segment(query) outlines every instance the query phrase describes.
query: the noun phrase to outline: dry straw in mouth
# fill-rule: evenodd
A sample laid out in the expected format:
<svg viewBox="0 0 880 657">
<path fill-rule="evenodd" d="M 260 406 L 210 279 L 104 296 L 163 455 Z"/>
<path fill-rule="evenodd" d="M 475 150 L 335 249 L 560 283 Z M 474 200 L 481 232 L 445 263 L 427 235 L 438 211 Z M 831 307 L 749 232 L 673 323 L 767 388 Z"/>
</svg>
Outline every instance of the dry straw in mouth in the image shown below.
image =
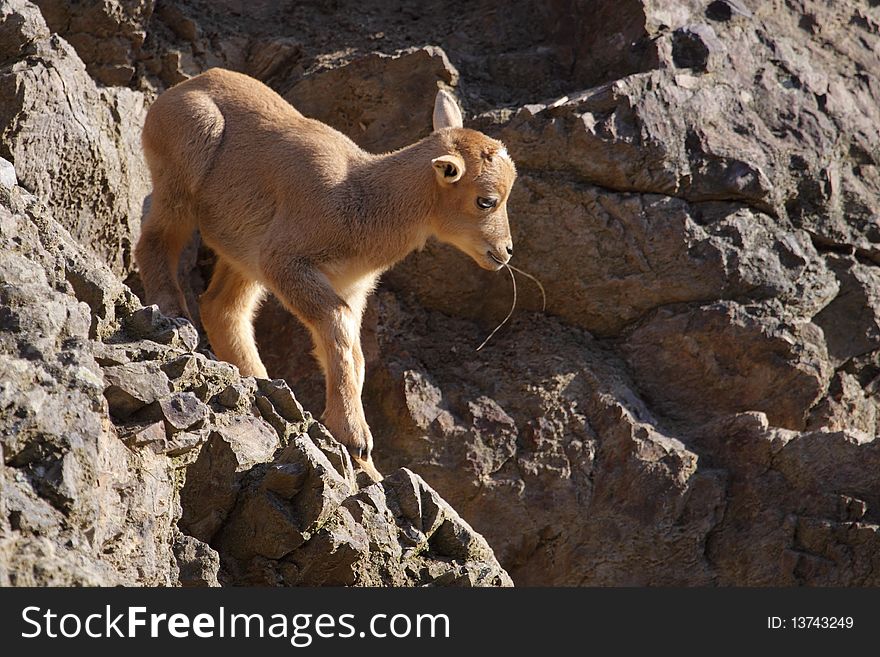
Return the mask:
<svg viewBox="0 0 880 657">
<path fill-rule="evenodd" d="M 542 313 L 546 308 L 546 293 L 544 287 L 537 278 L 526 272 L 511 265 L 502 262 L 493 256 L 490 256 L 506 268 L 511 278 L 513 295 L 511 308 L 507 315 L 475 350 L 480 351 L 511 317 L 515 309 L 517 301 L 517 289 L 514 271 L 518 272 L 531 280 L 537 285 L 541 292 L 542 298 Z"/>
</svg>

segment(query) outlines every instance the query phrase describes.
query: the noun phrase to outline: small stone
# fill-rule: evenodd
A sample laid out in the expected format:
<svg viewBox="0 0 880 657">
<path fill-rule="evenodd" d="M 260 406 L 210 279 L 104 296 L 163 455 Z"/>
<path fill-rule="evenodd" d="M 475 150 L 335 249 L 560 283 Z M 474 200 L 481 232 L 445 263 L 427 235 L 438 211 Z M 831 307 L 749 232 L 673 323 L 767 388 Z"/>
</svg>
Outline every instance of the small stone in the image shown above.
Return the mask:
<svg viewBox="0 0 880 657">
<path fill-rule="evenodd" d="M 236 382 L 229 385 L 215 397 L 216 402 L 229 409 L 233 409 L 237 407 L 240 401 L 245 397 L 246 393 L 245 387 L 239 382 Z"/>
<path fill-rule="evenodd" d="M 124 319 L 124 325 L 127 331 L 138 337 L 147 338 L 156 334 L 164 328 L 163 320 L 165 319 L 160 312 L 158 306 L 154 305 L 150 305 L 142 308 L 134 312 Z"/>
<path fill-rule="evenodd" d="M 308 474 L 308 470 L 301 463 L 283 463 L 271 465 L 264 477 L 261 485 L 268 490 L 273 492 L 285 499 L 291 499 L 299 492 Z"/>
<path fill-rule="evenodd" d="M 187 374 L 194 373 L 197 369 L 196 358 L 190 354 L 184 354 L 162 365 L 161 368 L 166 374 L 172 380 L 181 378 Z"/>
<path fill-rule="evenodd" d="M 184 318 L 169 318 L 162 314 L 156 305 L 150 305 L 137 310 L 129 315 L 123 322 L 124 328 L 135 337 L 151 340 L 158 343 L 173 346 L 182 347 L 190 351 L 196 350 L 199 342 L 198 333 L 189 321 Z"/>
<path fill-rule="evenodd" d="M 104 391 L 104 395 L 108 402 L 110 413 L 118 419 L 125 419 L 135 412 L 165 396 L 170 392 L 171 388 L 167 377 L 155 362 L 144 362 L 142 363 L 130 363 L 104 368 L 104 376 L 107 386 Z"/>
<path fill-rule="evenodd" d="M 17 177 L 13 164 L 7 160 L 0 158 L 0 187 L 11 190 L 13 188 L 17 185 Z"/>
<path fill-rule="evenodd" d="M 349 481 L 354 481 L 355 474 L 350 455 L 346 447 L 337 441 L 322 424 L 315 422 L 309 428 L 307 434 L 314 444 L 322 451 L 339 474 L 345 479 Z"/>
<path fill-rule="evenodd" d="M 134 447 L 139 447 L 155 443 L 164 445 L 166 437 L 166 432 L 164 423 L 160 422 L 155 422 L 145 426 L 143 425 L 136 425 L 131 432 L 121 437 L 127 445 Z"/>
<path fill-rule="evenodd" d="M 164 420 L 169 434 L 202 426 L 209 411 L 206 405 L 199 400 L 193 392 L 179 392 L 159 401 L 159 409 Z"/>
<path fill-rule="evenodd" d="M 219 554 L 206 543 L 191 536 L 180 534 L 175 540 L 173 549 L 179 572 L 178 578 L 181 586 L 186 587 L 216 587 L 220 586 L 218 579 L 220 564 Z"/>
<path fill-rule="evenodd" d="M 280 416 L 289 422 L 300 422 L 305 419 L 304 410 L 285 381 L 281 379 L 271 380 L 267 380 L 259 379 L 257 382 L 258 390 L 271 400 L 273 406 Z"/>
<path fill-rule="evenodd" d="M 206 437 L 206 431 L 198 432 L 180 432 L 173 435 L 173 437 L 169 438 L 163 448 L 153 448 L 158 453 L 162 453 L 170 457 L 180 456 L 191 451 L 204 442 Z"/>
<path fill-rule="evenodd" d="M 184 319 L 173 331 L 178 341 L 171 343 L 191 351 L 195 351 L 199 344 L 199 336 L 197 331 L 191 323 Z"/>
<path fill-rule="evenodd" d="M 95 268 L 78 258 L 69 258 L 65 268 L 65 278 L 71 286 L 77 299 L 87 304 L 92 314 L 90 332 L 91 339 L 101 339 L 107 331 L 108 327 L 114 323 L 115 318 L 116 302 L 123 289 L 118 280 L 108 271 L 102 268 Z"/>
<path fill-rule="evenodd" d="M 113 345 L 95 341 L 92 344 L 92 354 L 96 361 L 101 367 L 105 368 L 129 363 L 131 360 L 129 353 L 123 345 Z"/>
<path fill-rule="evenodd" d="M 280 440 L 285 440 L 290 436 L 293 431 L 293 427 L 282 418 L 276 411 L 274 407 L 267 397 L 261 396 L 256 396 L 255 401 L 256 405 L 262 417 L 276 432 Z"/>
</svg>

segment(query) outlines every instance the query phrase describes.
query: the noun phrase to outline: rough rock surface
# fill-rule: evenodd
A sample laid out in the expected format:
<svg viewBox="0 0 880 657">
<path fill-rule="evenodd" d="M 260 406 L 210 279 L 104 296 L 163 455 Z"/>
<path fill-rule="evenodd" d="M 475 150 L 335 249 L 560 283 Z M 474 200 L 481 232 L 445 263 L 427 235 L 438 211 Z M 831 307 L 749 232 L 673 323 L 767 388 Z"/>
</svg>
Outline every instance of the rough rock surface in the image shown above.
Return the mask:
<svg viewBox="0 0 880 657">
<path fill-rule="evenodd" d="M 93 77 L 102 84 L 124 86 L 130 82 L 135 72 L 134 63 L 146 38 L 146 28 L 154 8 L 155 0 L 119 0 L 111 2 L 94 2 L 72 3 L 59 0 L 38 0 L 34 3 L 39 7 L 50 29 L 63 36 L 68 43 L 73 46 Z"/>
<path fill-rule="evenodd" d="M 643 0 L 530 3 L 405 1 L 392 11 L 379 0 L 316 3 L 179 0 L 171 2 L 39 3 L 0 1 L 0 150 L 4 204 L 1 295 L 3 464 L 0 518 L 0 581 L 14 583 L 507 584 L 489 546 L 518 585 L 878 585 L 880 313 L 880 133 L 880 7 L 855 0 Z M 540 278 L 548 294 L 545 314 L 536 288 L 521 278 L 515 319 L 478 354 L 473 349 L 509 309 L 507 277 L 486 273 L 450 248 L 431 243 L 391 271 L 368 309 L 363 332 L 368 368 L 365 401 L 385 482 L 358 481 L 344 453 L 310 416 L 322 409 L 321 378 L 309 356 L 308 335 L 270 298 L 257 321 L 258 340 L 270 373 L 290 385 L 245 379 L 199 352 L 193 331 L 143 307 L 14 184 L 34 192 L 62 225 L 120 274 L 127 274 L 146 184 L 135 141 L 145 105 L 160 89 L 217 64 L 246 71 L 372 151 L 390 150 L 427 134 L 435 88 L 454 88 L 470 124 L 504 139 L 521 173 L 509 202 L 516 265 Z M 195 295 L 210 275 L 210 256 L 193 247 L 185 266 Z M 143 563 L 130 556 L 138 541 L 155 546 Z"/>
<path fill-rule="evenodd" d="M 36 6 L 24 0 L 3 0 L 0 4 L 0 128 L 0 155 L 14 163 L 20 184 L 46 202 L 58 218 L 77 240 L 89 247 L 119 274 L 126 274 L 133 265 L 131 253 L 139 231 L 142 205 L 150 187 L 140 148 L 140 128 L 146 114 L 145 94 L 128 88 L 102 87 L 92 79 L 73 46 L 50 31 Z"/>
</svg>

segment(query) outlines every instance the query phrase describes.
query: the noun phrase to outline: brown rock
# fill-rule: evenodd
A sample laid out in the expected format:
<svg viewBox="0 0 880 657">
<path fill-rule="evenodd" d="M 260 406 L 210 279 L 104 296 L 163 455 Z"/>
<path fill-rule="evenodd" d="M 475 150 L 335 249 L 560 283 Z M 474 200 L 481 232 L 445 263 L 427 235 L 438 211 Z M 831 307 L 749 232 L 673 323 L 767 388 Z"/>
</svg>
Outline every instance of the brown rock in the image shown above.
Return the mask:
<svg viewBox="0 0 880 657">
<path fill-rule="evenodd" d="M 403 51 L 391 57 L 377 53 L 356 60 L 349 65 L 304 78 L 285 95 L 286 99 L 307 116 L 323 121 L 349 136 L 364 149 L 374 152 L 393 150 L 410 144 L 428 135 L 431 131 L 433 104 L 438 87 L 457 85 L 458 74 L 441 49 L 430 46 Z"/>
<path fill-rule="evenodd" d="M 715 473 L 699 471 L 697 456 L 676 439 L 653 428 L 654 419 L 624 377 L 619 363 L 602 352 L 588 335 L 552 320 L 533 317 L 515 320 L 509 331 L 476 355 L 468 345 L 479 333 L 474 325 L 433 313 L 423 322 L 382 297 L 379 322 L 397 327 L 380 340 L 383 369 L 367 381 L 368 416 L 379 446 L 375 451 L 378 468 L 386 473 L 401 462 L 421 473 L 487 540 L 517 583 L 561 585 L 662 582 L 674 584 L 685 571 L 687 581 L 711 581 L 711 570 L 699 555 L 698 547 L 712 527 L 723 499 L 723 484 Z M 647 565 L 642 558 L 646 549 L 659 557 Z M 427 336 L 450 335 L 448 344 Z M 601 548 L 607 540 L 616 543 L 614 551 Z M 667 533 L 667 528 L 683 525 L 688 529 Z"/>
<path fill-rule="evenodd" d="M 876 549 L 878 526 L 872 510 L 876 504 L 872 471 L 876 448 L 873 439 L 845 432 L 796 434 L 768 427 L 764 416 L 736 416 L 705 428 L 697 440 L 700 449 L 711 449 L 717 465 L 725 467 L 729 473 L 729 498 L 724 515 L 707 547 L 707 556 L 717 566 L 720 584 L 744 581 L 753 585 L 774 586 L 802 584 L 808 582 L 818 585 L 871 585 L 876 579 L 869 566 L 871 551 Z"/>
<path fill-rule="evenodd" d="M 826 429 L 832 431 L 847 430 L 861 432 L 869 436 L 877 436 L 878 430 L 878 405 L 875 395 L 864 389 L 856 377 L 845 372 L 836 372 L 829 385 L 826 396 L 812 409 L 807 429 L 812 430 Z"/>
<path fill-rule="evenodd" d="M 180 534 L 175 542 L 174 547 L 174 553 L 179 571 L 179 578 L 181 586 L 188 587 L 219 587 L 218 574 L 220 566 L 219 555 L 208 545 L 190 536 Z"/>
<path fill-rule="evenodd" d="M 835 298 L 814 317 L 814 322 L 823 329 L 830 357 L 834 366 L 840 366 L 849 360 L 877 350 L 880 345 L 880 278 L 875 267 L 862 265 L 851 258 L 836 256 L 832 254 L 827 259 L 839 282 L 840 290 Z"/>
<path fill-rule="evenodd" d="M 635 330 L 627 339 L 623 348 L 628 362 L 652 406 L 669 417 L 692 422 L 708 421 L 712 417 L 753 410 L 766 412 L 771 425 L 793 429 L 803 429 L 810 409 L 826 388 L 831 374 L 824 342 L 816 326 L 809 323 L 787 326 L 774 318 L 762 317 L 732 303 L 720 303 L 680 313 L 670 309 L 663 309 Z"/>
<path fill-rule="evenodd" d="M 86 63 L 89 73 L 101 83 L 107 85 L 126 86 L 134 75 L 137 56 L 146 36 L 146 28 L 154 8 L 155 0 L 117 0 L 99 3 L 71 3 L 58 0 L 33 0 L 38 6 L 51 30 L 60 34 L 75 48 L 80 58 Z"/>
</svg>

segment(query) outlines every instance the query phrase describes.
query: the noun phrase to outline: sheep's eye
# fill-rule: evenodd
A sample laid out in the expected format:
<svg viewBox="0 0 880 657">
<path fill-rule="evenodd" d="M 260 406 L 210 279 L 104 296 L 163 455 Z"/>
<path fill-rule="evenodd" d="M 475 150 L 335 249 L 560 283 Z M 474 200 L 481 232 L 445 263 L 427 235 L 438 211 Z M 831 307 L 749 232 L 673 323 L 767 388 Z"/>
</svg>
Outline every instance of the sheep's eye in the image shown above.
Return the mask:
<svg viewBox="0 0 880 657">
<path fill-rule="evenodd" d="M 481 197 L 477 197 L 476 204 L 479 208 L 484 209 L 489 209 L 495 207 L 497 204 L 497 199 L 493 198 Z"/>
</svg>

